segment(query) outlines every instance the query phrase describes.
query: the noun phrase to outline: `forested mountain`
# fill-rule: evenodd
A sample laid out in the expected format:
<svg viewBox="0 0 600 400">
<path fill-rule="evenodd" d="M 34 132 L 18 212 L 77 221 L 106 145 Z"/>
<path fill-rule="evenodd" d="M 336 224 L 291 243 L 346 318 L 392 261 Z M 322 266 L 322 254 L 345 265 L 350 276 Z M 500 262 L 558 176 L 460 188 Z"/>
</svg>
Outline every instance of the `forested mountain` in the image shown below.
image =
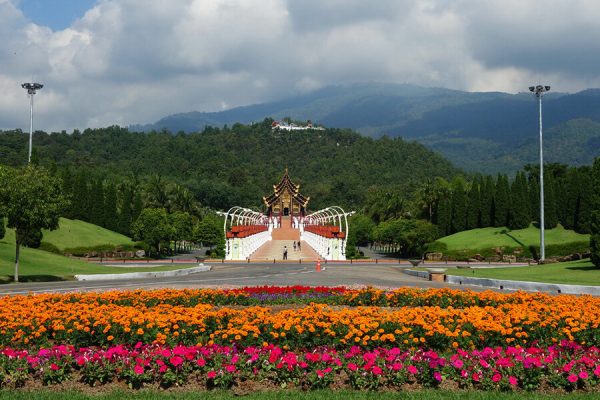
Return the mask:
<svg viewBox="0 0 600 400">
<path fill-rule="evenodd" d="M 271 131 L 271 120 L 267 119 L 258 124 L 250 125 L 235 124 L 230 128 L 207 128 L 201 133 L 171 135 L 167 132 L 134 133 L 124 128 L 87 129 L 83 132 L 47 134 L 39 131 L 34 136 L 34 160 L 63 174 L 68 170 L 70 175 L 85 173 L 89 177 L 88 182 L 100 179 L 119 181 L 126 177 L 133 182 L 146 183 L 150 177 L 162 177 L 162 182 L 177 183 L 189 188 L 201 205 L 225 210 L 234 205 L 262 207 L 262 197 L 270 192 L 288 166 L 291 178 L 301 185 L 301 193 L 311 197 L 310 209 L 315 209 L 335 204 L 354 209 L 362 206 L 371 187 L 391 188 L 407 197 L 423 179 L 439 176 L 448 179 L 460 172 L 451 163 L 417 143 L 397 138 L 382 137 L 378 139 L 365 137 L 346 129 L 336 129 L 283 132 Z M 27 135 L 18 131 L 0 132 L 0 164 L 21 165 L 27 160 Z"/>
<path fill-rule="evenodd" d="M 414 139 L 439 152 L 458 166 L 470 171 L 486 173 L 506 172 L 513 173 L 526 164 L 535 162 L 538 151 L 537 101 L 530 93 L 510 94 L 496 92 L 474 93 L 438 88 L 426 88 L 410 85 L 380 84 L 357 84 L 346 86 L 327 87 L 308 94 L 276 102 L 240 107 L 225 111 L 212 113 L 192 112 L 168 116 L 151 125 L 132 127 L 138 130 L 157 130 L 166 129 L 172 132 L 195 132 L 207 126 L 221 126 L 238 122 L 248 123 L 270 117 L 277 119 L 288 117 L 297 120 L 310 120 L 328 127 L 350 128 L 372 137 L 387 135 Z M 600 90 L 592 89 L 569 95 L 550 92 L 544 99 L 544 135 L 547 161 L 578 165 L 590 164 L 600 153 Z"/>
</svg>

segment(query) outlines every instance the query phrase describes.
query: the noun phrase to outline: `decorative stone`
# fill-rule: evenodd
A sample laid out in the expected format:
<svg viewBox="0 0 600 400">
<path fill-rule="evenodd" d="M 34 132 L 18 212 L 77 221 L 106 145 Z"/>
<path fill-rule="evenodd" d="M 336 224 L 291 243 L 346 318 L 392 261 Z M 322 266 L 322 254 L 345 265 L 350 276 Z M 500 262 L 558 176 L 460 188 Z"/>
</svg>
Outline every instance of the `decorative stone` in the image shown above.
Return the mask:
<svg viewBox="0 0 600 400">
<path fill-rule="evenodd" d="M 135 251 L 135 256 L 139 258 L 141 258 L 145 257 L 146 254 L 144 250 L 142 249 Z"/>
</svg>

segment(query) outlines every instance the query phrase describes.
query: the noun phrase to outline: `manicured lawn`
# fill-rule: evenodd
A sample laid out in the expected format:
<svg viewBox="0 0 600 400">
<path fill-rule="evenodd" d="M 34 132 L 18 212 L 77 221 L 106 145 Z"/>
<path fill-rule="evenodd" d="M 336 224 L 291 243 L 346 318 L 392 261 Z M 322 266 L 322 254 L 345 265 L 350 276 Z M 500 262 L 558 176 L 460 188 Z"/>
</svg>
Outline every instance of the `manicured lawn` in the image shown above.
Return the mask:
<svg viewBox="0 0 600 400">
<path fill-rule="evenodd" d="M 379 392 L 341 391 L 325 390 L 305 392 L 294 390 L 286 391 L 267 391 L 251 393 L 242 397 L 251 400 L 302 400 L 315 400 L 319 399 L 336 400 L 389 400 L 394 399 L 417 400 L 439 400 L 443 399 L 454 400 L 472 399 L 477 400 L 509 400 L 526 399 L 530 400 L 571 399 L 579 400 L 588 399 L 598 399 L 598 393 L 556 394 L 518 393 L 428 390 L 405 392 Z M 100 389 L 96 394 L 84 394 L 80 392 L 70 391 L 66 392 L 47 389 L 40 389 L 33 391 L 0 391 L 0 398 L 5 398 L 13 400 L 49 400 L 57 399 L 80 400 L 86 399 L 109 400 L 134 399 L 143 400 L 176 399 L 189 400 L 194 399 L 233 400 L 241 397 L 232 392 L 212 391 L 161 392 L 142 390 L 138 392 L 126 391 L 119 391 L 107 392 Z"/>
<path fill-rule="evenodd" d="M 35 249 L 21 247 L 20 268 L 19 274 L 21 281 L 48 281 L 70 279 L 76 274 L 91 274 L 114 273 L 157 271 L 171 270 L 185 268 L 179 265 L 169 265 L 153 267 L 135 268 L 124 268 L 103 266 L 90 263 Z M 0 283 L 10 281 L 9 276 L 14 275 L 14 266 L 15 248 L 14 243 L 7 243 L 4 239 L 0 241 Z"/>
<path fill-rule="evenodd" d="M 589 259 L 576 261 L 543 265 L 534 265 L 526 267 L 495 268 L 469 269 L 447 269 L 446 274 L 452 275 L 498 279 L 553 283 L 584 285 L 600 285 L 600 268 L 595 267 Z"/>
<path fill-rule="evenodd" d="M 533 226 L 524 229 L 511 231 L 504 227 L 492 227 L 476 229 L 460 232 L 437 240 L 448 245 L 448 250 L 476 249 L 485 249 L 495 247 L 525 247 L 533 245 L 538 247 L 540 231 Z M 546 245 L 560 244 L 571 242 L 580 242 L 589 240 L 589 235 L 577 233 L 571 230 L 566 230 L 560 225 L 553 229 L 545 230 L 545 241 Z"/>
<path fill-rule="evenodd" d="M 101 245 L 109 244 L 117 246 L 120 245 L 133 245 L 133 241 L 128 237 L 93 224 L 78 220 L 72 220 L 64 218 L 60 218 L 59 229 L 52 231 L 43 230 L 43 237 L 42 241 L 52 244 L 62 251 L 66 248 L 83 247 L 91 247 Z M 8 243 L 14 243 L 14 231 L 11 229 L 7 229 L 6 235 L 2 240 Z"/>
</svg>

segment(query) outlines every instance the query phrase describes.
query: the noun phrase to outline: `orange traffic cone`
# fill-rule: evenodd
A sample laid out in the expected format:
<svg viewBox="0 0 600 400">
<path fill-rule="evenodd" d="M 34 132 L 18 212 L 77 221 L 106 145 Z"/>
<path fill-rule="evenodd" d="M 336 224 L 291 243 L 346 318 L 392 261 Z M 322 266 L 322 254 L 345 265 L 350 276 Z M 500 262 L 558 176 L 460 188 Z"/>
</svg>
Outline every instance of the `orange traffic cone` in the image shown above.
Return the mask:
<svg viewBox="0 0 600 400">
<path fill-rule="evenodd" d="M 318 259 L 316 263 L 316 272 L 320 272 L 321 270 L 321 266 L 320 259 Z"/>
</svg>

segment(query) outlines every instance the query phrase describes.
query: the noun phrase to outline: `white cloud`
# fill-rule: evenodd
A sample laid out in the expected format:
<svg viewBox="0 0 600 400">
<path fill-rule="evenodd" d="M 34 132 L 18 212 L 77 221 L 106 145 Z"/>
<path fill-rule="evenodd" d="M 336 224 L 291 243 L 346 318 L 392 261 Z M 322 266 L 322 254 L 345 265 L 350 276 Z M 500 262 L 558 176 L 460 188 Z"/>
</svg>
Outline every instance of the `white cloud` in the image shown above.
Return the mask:
<svg viewBox="0 0 600 400">
<path fill-rule="evenodd" d="M 168 114 L 196 110 L 209 111 L 279 98 L 316 89 L 324 85 L 369 81 L 407 83 L 460 89 L 516 92 L 524 90 L 531 82 L 544 81 L 561 91 L 573 91 L 600 84 L 600 26 L 596 22 L 600 12 L 600 3 L 587 0 L 534 0 L 525 2 L 516 0 L 464 0 L 452 2 L 441 0 L 406 0 L 367 2 L 360 0 L 181 0 L 176 2 L 153 0 L 102 0 L 69 28 L 58 32 L 30 23 L 19 10 L 17 1 L 0 0 L 0 91 L 0 128 L 27 128 L 28 102 L 20 83 L 33 79 L 44 83 L 45 87 L 36 97 L 36 128 L 54 130 L 152 122 Z"/>
</svg>

